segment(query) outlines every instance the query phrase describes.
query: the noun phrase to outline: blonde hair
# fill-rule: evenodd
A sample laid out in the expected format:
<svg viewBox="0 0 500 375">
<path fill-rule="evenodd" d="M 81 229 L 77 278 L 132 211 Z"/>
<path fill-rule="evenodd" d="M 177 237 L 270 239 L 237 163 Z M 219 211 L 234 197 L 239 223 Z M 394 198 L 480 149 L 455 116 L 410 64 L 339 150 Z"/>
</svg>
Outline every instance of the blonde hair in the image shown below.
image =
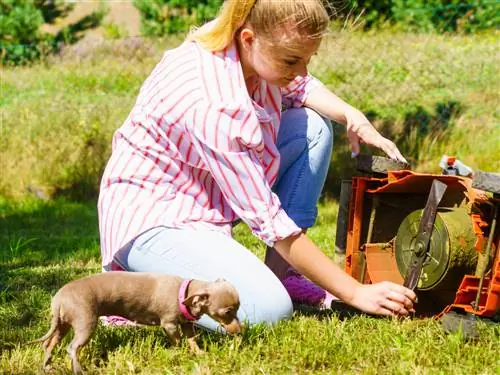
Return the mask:
<svg viewBox="0 0 500 375">
<path fill-rule="evenodd" d="M 200 43 L 206 49 L 212 51 L 219 51 L 230 45 L 234 38 L 236 33 L 245 23 L 252 27 L 257 35 L 271 43 L 274 39 L 274 33 L 281 25 L 291 25 L 293 30 L 297 31 L 302 35 L 312 38 L 321 38 L 328 28 L 329 16 L 321 0 L 226 0 L 220 11 L 214 27 L 207 31 L 203 28 L 194 30 L 187 39 Z"/>
</svg>

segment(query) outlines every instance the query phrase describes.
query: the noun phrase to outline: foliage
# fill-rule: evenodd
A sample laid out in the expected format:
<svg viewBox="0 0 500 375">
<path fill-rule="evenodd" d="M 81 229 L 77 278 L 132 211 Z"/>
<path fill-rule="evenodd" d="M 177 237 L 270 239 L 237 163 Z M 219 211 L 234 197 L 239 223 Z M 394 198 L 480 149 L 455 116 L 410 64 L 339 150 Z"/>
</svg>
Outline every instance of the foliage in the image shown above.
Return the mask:
<svg viewBox="0 0 500 375">
<path fill-rule="evenodd" d="M 395 24 L 404 29 L 413 31 L 466 32 L 475 32 L 483 29 L 496 28 L 500 27 L 500 5 L 499 1 L 483 0 L 473 0 L 469 1 L 453 0 L 352 0 L 343 1 L 330 0 L 331 7 L 338 9 L 336 13 L 341 18 L 349 17 L 353 19 L 358 17 L 363 20 L 365 28 L 379 26 L 388 23 Z"/>
<path fill-rule="evenodd" d="M 36 59 L 41 55 L 43 49 L 47 48 L 47 41 L 42 35 L 39 30 L 44 21 L 42 12 L 36 8 L 33 0 L 5 0 L 0 3 L 0 31 L 1 53 L 2 62 L 9 61 L 15 64 L 19 64 Z"/>
<path fill-rule="evenodd" d="M 500 27 L 500 3 L 488 0 L 478 0 L 465 2 L 460 0 L 394 0 L 392 11 L 394 21 L 403 25 L 410 30 L 425 31 L 455 32 L 456 31 L 473 32 L 482 29 Z"/>
<path fill-rule="evenodd" d="M 77 22 L 62 29 L 58 34 L 54 35 L 41 31 L 40 27 L 45 23 L 53 23 L 59 18 L 67 15 L 74 5 L 62 0 L 1 0 L 0 5 L 0 60 L 3 65 L 22 65 L 58 50 L 61 44 L 74 43 L 79 37 L 78 33 L 86 28 L 93 27 L 100 23 L 105 13 L 104 7 L 97 11 Z"/>
<path fill-rule="evenodd" d="M 199 25 L 215 17 L 219 8 L 223 0 L 134 0 L 134 4 L 141 14 L 141 27 L 144 35 L 153 36 L 159 36 L 188 31 L 191 26 L 195 25 Z"/>
<path fill-rule="evenodd" d="M 366 29 L 387 24 L 396 25 L 402 29 L 423 32 L 435 31 L 442 32 L 475 32 L 483 29 L 498 28 L 500 24 L 500 3 L 492 0 L 473 0 L 465 2 L 457 0 L 328 0 L 328 9 L 333 18 L 347 19 L 349 21 L 362 21 Z M 200 24 L 215 17 L 223 0 L 134 0 L 134 4 L 141 13 L 142 34 L 150 36 L 159 36 L 188 31 L 191 26 Z"/>
</svg>

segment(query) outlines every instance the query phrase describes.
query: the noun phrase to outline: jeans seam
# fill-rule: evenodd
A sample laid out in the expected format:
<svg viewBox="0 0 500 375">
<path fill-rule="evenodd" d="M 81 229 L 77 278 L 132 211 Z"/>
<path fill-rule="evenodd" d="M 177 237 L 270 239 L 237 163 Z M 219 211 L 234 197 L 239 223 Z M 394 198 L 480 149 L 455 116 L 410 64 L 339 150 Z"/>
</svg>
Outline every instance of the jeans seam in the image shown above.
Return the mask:
<svg viewBox="0 0 500 375">
<path fill-rule="evenodd" d="M 291 191 L 289 201 L 291 202 L 295 199 L 296 193 L 298 189 L 298 183 L 295 183 Z M 296 181 L 300 181 L 302 178 L 304 174 L 306 160 L 304 160 L 302 161 L 302 165 L 300 168 L 299 176 Z M 286 207 L 287 209 L 290 207 Z"/>
</svg>

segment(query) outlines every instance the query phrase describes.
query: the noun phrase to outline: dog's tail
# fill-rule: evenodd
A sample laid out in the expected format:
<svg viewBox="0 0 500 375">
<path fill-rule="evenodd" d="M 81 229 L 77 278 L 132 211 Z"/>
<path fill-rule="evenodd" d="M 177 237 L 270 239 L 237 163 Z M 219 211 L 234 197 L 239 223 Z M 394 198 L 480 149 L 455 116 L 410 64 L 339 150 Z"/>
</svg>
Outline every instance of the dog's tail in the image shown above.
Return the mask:
<svg viewBox="0 0 500 375">
<path fill-rule="evenodd" d="M 32 345 L 32 344 L 44 342 L 52 337 L 60 323 L 60 306 L 58 298 L 54 298 L 51 308 L 52 314 L 51 325 L 49 331 L 43 336 L 41 338 L 24 343 L 22 346 Z"/>
</svg>

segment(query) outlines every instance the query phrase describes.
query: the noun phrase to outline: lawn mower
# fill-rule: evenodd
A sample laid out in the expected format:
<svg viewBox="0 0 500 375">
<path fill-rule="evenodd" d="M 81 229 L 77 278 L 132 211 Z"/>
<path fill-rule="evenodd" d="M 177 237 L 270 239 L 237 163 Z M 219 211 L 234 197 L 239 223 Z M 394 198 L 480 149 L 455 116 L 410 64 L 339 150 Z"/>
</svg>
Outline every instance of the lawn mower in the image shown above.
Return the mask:
<svg viewBox="0 0 500 375">
<path fill-rule="evenodd" d="M 485 318 L 498 321 L 500 317 L 500 232 L 497 225 L 500 202 L 500 174 L 472 170 L 454 158 L 445 156 L 441 162 L 443 174 L 415 173 L 408 165 L 378 156 L 359 155 L 356 166 L 360 175 L 342 183 L 337 229 L 336 252 L 345 253 L 345 271 L 362 283 L 368 284 L 387 280 L 404 285 L 414 290 L 418 297 L 415 313 L 419 316 L 433 316 L 442 320 L 445 330 L 455 330 L 459 324 L 471 337 L 475 334 L 472 326 L 476 319 Z"/>
</svg>

